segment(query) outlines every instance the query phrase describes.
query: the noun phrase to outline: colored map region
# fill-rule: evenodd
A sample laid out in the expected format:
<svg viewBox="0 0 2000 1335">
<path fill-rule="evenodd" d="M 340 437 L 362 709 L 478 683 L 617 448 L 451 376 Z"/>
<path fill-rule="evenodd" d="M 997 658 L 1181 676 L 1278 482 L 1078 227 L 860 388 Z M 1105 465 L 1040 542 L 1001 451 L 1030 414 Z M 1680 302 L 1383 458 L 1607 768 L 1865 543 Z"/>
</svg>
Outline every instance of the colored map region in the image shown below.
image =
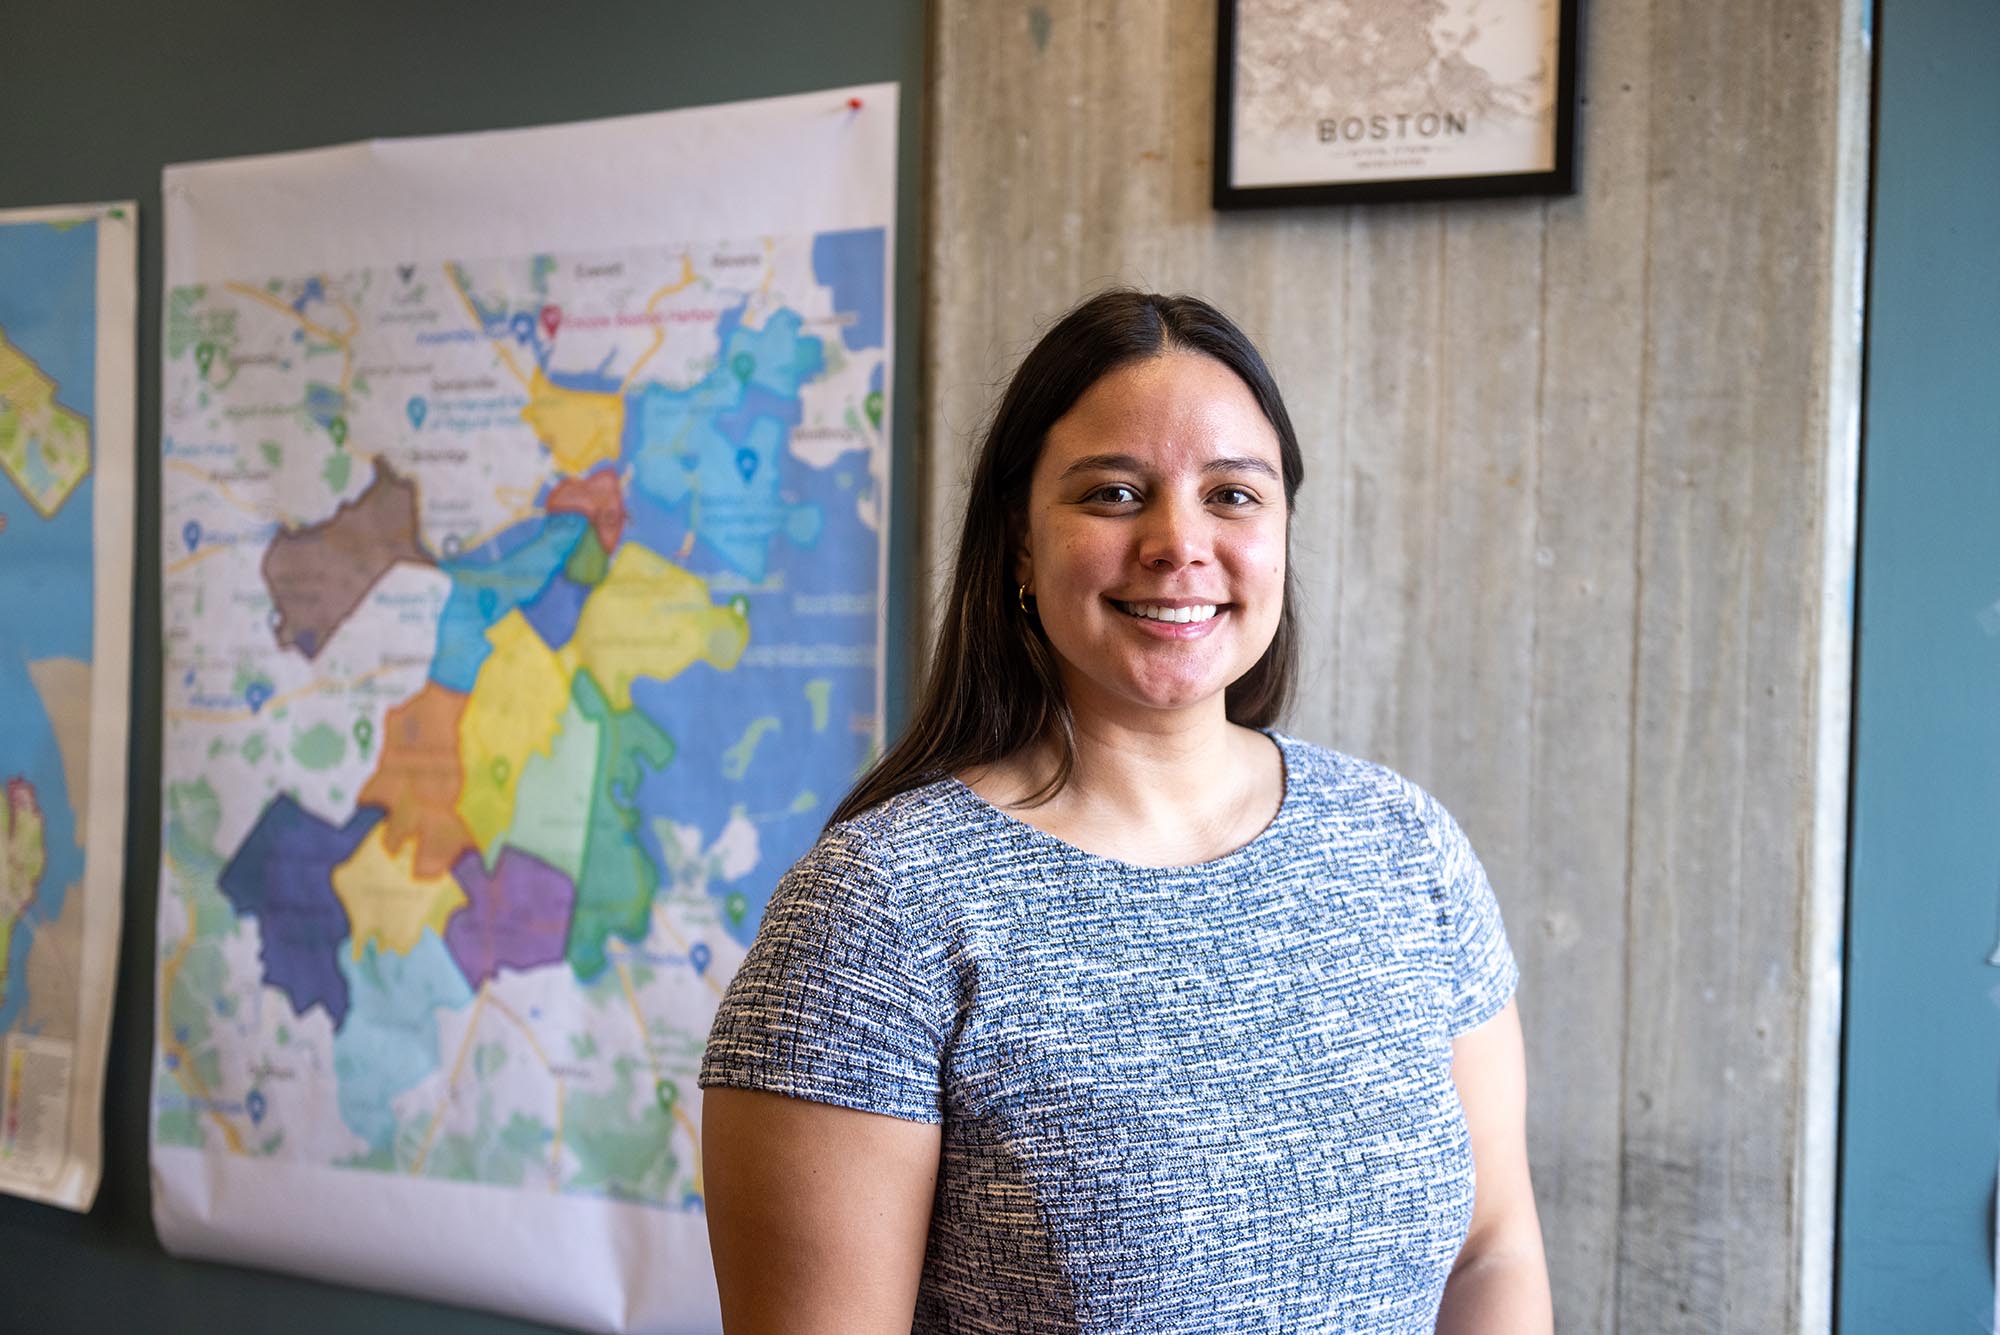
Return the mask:
<svg viewBox="0 0 2000 1335">
<path fill-rule="evenodd" d="M 169 292 L 165 365 L 166 798 L 157 1135 L 159 1142 L 369 1171 L 528 1187 L 693 1211 L 702 1200 L 696 1122 L 687 1105 L 714 1004 L 752 936 L 766 897 L 876 746 L 887 318 L 885 233 L 866 230 L 581 255 L 394 265 L 352 273 L 248 276 Z"/>
<path fill-rule="evenodd" d="M 90 470 L 90 431 L 86 417 L 57 403 L 55 382 L 28 355 L 9 340 L 4 328 L 0 328 L 0 471 L 13 481 L 41 517 L 53 517 Z"/>
<path fill-rule="evenodd" d="M 263 551 L 262 572 L 276 610 L 274 631 L 280 647 L 295 647 L 309 660 L 316 656 L 385 572 L 398 561 L 429 565 L 433 559 L 418 543 L 416 488 L 396 475 L 390 463 L 377 457 L 371 481 L 359 497 L 342 503 L 328 520 L 275 534 Z"/>
<path fill-rule="evenodd" d="M 14 778 L 0 788 L 0 1000 L 4 1000 L 8 978 L 5 962 L 14 928 L 32 906 L 47 865 L 47 855 L 44 824 L 34 788 L 24 779 Z"/>
</svg>

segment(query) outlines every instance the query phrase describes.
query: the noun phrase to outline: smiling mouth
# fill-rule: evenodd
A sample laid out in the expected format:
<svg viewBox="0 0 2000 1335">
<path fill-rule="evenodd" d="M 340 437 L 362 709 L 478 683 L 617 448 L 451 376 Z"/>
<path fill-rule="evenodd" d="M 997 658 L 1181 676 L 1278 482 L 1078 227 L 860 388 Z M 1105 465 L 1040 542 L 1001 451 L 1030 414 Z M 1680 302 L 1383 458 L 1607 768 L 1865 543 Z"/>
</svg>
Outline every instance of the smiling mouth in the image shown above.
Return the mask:
<svg viewBox="0 0 2000 1335">
<path fill-rule="evenodd" d="M 1173 624 L 1199 623 L 1210 620 L 1221 610 L 1227 608 L 1229 604 L 1197 604 L 1180 606 L 1112 600 L 1114 605 L 1127 616 Z"/>
</svg>

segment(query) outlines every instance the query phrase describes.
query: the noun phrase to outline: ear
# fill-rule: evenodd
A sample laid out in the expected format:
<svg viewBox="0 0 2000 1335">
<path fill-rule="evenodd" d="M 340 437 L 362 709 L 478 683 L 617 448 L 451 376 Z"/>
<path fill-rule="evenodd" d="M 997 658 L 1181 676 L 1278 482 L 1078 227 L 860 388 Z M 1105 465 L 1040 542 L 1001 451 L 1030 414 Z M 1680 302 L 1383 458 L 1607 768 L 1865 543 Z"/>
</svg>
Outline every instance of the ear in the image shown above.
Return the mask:
<svg viewBox="0 0 2000 1335">
<path fill-rule="evenodd" d="M 1033 568 L 1031 546 L 1024 524 L 1015 532 L 1013 572 L 1015 583 L 1033 590 Z"/>
<path fill-rule="evenodd" d="M 1032 548 L 1025 506 L 1012 509 L 1005 522 L 1006 541 L 1011 553 L 1011 576 L 1014 583 L 1032 588 L 1033 584 Z"/>
</svg>

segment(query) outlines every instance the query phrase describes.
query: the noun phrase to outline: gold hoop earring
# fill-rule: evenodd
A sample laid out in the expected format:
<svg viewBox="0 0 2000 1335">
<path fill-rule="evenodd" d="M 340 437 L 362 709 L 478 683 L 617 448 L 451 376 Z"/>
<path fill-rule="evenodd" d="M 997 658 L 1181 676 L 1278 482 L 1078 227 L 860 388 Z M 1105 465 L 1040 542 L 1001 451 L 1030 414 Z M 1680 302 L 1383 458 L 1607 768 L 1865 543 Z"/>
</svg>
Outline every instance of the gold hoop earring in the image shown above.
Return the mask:
<svg viewBox="0 0 2000 1335">
<path fill-rule="evenodd" d="M 1026 602 L 1027 592 L 1025 584 L 1018 584 L 1017 589 L 1017 603 L 1024 616 L 1031 615 L 1031 611 L 1028 607 Z"/>
</svg>

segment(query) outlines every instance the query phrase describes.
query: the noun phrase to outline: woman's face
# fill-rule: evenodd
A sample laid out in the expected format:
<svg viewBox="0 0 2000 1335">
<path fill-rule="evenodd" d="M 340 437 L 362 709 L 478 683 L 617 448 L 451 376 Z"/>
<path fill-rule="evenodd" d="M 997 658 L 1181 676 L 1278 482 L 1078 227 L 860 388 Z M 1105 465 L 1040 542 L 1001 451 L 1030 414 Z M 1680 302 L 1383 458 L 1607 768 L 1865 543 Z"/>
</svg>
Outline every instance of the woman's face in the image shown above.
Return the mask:
<svg viewBox="0 0 2000 1335">
<path fill-rule="evenodd" d="M 1024 539 L 1017 555 L 1016 580 L 1027 586 L 1061 670 L 1068 698 L 1080 721 L 1094 716 L 1139 721 L 1150 712 L 1223 708 L 1223 691 L 1256 664 L 1274 637 L 1284 594 L 1287 520 L 1278 438 L 1247 386 L 1223 363 L 1200 354 L 1174 350 L 1115 370 L 1096 382 L 1049 431 L 1031 477 Z"/>
</svg>

